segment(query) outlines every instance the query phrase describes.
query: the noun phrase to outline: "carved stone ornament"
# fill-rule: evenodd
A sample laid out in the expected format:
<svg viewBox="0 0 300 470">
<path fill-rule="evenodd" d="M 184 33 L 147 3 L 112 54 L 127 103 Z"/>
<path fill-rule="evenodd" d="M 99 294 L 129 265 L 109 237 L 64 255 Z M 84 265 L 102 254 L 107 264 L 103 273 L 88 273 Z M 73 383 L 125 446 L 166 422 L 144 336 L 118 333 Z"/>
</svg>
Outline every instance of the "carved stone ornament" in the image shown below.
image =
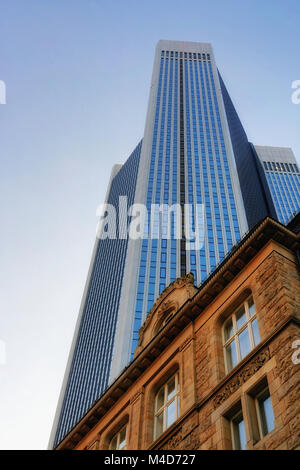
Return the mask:
<svg viewBox="0 0 300 470">
<path fill-rule="evenodd" d="M 265 363 L 269 361 L 270 357 L 270 353 L 268 347 L 262 351 L 244 368 L 238 374 L 234 376 L 228 384 L 215 396 L 213 401 L 215 409 L 228 399 L 232 394 L 262 367 L 263 367 Z"/>
<path fill-rule="evenodd" d="M 147 318 L 142 328 L 147 328 L 147 325 L 150 323 L 153 316 L 159 306 L 161 306 L 160 310 L 161 310 L 164 303 L 164 302 L 163 302 L 170 293 L 176 289 L 186 286 L 188 287 L 188 292 L 192 292 L 194 288 L 194 277 L 192 273 L 190 273 L 186 275 L 188 276 L 178 278 L 166 287 L 163 291 L 159 297 L 155 302 L 147 317 Z M 167 301 L 165 304 L 166 305 Z"/>
<path fill-rule="evenodd" d="M 200 444 L 199 435 L 197 429 L 191 433 L 185 438 L 183 437 L 182 428 L 177 432 L 177 434 L 172 437 L 159 448 L 162 450 L 195 450 L 199 449 Z"/>
<path fill-rule="evenodd" d="M 135 358 L 163 325 L 165 320 L 167 320 L 170 315 L 175 314 L 179 310 L 180 306 L 184 304 L 187 299 L 192 297 L 197 292 L 197 288 L 194 285 L 194 276 L 190 272 L 187 276 L 179 278 L 174 281 L 168 286 L 164 290 L 154 304 L 139 332 L 139 338 L 138 345 L 135 352 Z"/>
</svg>

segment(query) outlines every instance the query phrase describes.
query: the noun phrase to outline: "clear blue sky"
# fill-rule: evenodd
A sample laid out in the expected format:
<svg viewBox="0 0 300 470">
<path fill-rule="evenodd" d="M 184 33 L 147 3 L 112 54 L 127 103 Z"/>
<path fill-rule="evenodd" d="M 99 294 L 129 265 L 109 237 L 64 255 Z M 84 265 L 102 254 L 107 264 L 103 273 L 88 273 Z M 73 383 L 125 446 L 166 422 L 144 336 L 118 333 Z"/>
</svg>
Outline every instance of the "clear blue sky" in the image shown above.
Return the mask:
<svg viewBox="0 0 300 470">
<path fill-rule="evenodd" d="M 138 0 L 0 0 L 0 78 L 7 84 L 7 105 L 0 105 L 1 205 L 0 340 L 7 342 L 7 364 L 0 366 L 0 448 L 46 448 L 95 237 L 97 204 L 103 202 L 112 164 L 124 161 L 142 136 L 143 132 L 155 47 L 159 39 L 212 42 L 218 65 L 251 141 L 257 144 L 291 146 L 300 161 L 299 129 L 300 121 L 300 106 L 291 103 L 291 82 L 300 78 L 300 0 L 185 0 Z"/>
</svg>

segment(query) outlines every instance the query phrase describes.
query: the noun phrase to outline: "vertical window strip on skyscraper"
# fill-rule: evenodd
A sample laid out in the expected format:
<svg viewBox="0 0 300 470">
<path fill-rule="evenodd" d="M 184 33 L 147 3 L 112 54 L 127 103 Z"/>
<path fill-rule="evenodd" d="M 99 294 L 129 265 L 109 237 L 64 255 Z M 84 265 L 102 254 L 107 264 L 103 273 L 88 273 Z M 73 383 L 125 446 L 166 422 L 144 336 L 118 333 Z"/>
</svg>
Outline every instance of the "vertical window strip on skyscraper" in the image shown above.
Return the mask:
<svg viewBox="0 0 300 470">
<path fill-rule="evenodd" d="M 279 216 L 279 220 L 283 223 L 288 219 L 287 215 L 282 199 L 277 180 L 275 175 L 272 171 L 270 174 L 271 180 L 271 188 L 273 188 L 273 199 L 277 200 L 277 213 L 281 214 L 281 219 Z"/>
<path fill-rule="evenodd" d="M 164 180 L 163 199 L 163 204 L 167 206 L 169 203 L 169 195 L 170 173 L 170 162 L 171 140 L 172 107 L 173 87 L 173 58 L 171 58 L 170 61 L 169 81 L 168 88 L 168 95 L 167 126 L 165 148 Z M 159 266 L 159 295 L 166 286 L 167 280 L 169 281 L 169 277 L 167 278 L 167 249 L 168 243 L 171 243 L 167 239 L 167 233 L 163 233 L 166 227 L 163 227 L 163 231 L 161 235 L 162 241 L 161 239 L 160 258 L 157 263 Z M 167 215 L 165 212 L 161 216 L 165 225 Z"/>
<path fill-rule="evenodd" d="M 291 205 L 291 201 L 289 200 L 289 196 L 286 190 L 283 178 L 283 174 L 282 173 L 278 174 L 278 175 L 281 193 L 283 198 L 286 209 L 287 215 L 289 220 L 294 211 L 293 210 Z"/>
<path fill-rule="evenodd" d="M 168 117 L 166 110 L 168 94 L 169 64 L 170 62 L 168 57 L 165 62 L 165 70 L 163 88 L 162 106 L 161 111 L 160 130 L 158 152 L 156 178 L 155 196 L 154 203 L 160 205 L 161 201 L 162 181 L 163 177 L 162 173 L 163 171 L 164 151 L 165 137 L 166 117 Z M 152 239 L 150 242 L 151 246 L 150 259 L 150 270 L 148 282 L 147 311 L 148 313 L 153 305 L 159 286 L 159 281 L 157 278 L 159 262 L 158 257 L 159 252 L 158 248 L 159 244 L 159 239 Z M 158 235 L 160 230 L 159 223 L 159 213 L 158 215 L 154 220 L 155 230 L 154 230 L 156 238 Z"/>
<path fill-rule="evenodd" d="M 208 185 L 211 191 L 208 190 L 205 199 L 205 205 L 209 203 L 209 207 L 206 213 L 207 225 L 208 248 L 209 253 L 210 271 L 216 268 L 216 262 L 215 239 L 213 227 L 213 207 L 210 202 L 215 200 L 214 199 L 216 188 L 216 183 L 213 160 L 212 146 L 210 134 L 210 127 L 208 111 L 206 92 L 205 80 L 202 66 L 202 62 L 199 62 L 199 66 L 201 82 L 202 94 L 203 107 L 205 120 L 205 133 L 207 145 L 209 166 L 208 167 L 209 171 L 207 174 L 207 182 L 204 175 L 204 183 Z"/>
<path fill-rule="evenodd" d="M 223 171 L 221 163 L 218 138 L 218 131 L 221 129 L 216 127 L 217 112 L 216 107 L 217 102 L 215 92 L 215 83 L 212 74 L 208 75 L 208 64 L 204 62 L 204 66 L 206 78 L 211 122 L 213 138 L 213 142 L 217 171 L 217 176 L 216 180 L 219 191 L 219 195 L 218 194 L 217 188 L 213 188 L 215 193 L 214 198 L 214 204 L 215 220 L 219 258 L 219 262 L 223 260 L 225 253 L 224 243 L 222 229 L 222 218 L 224 222 L 224 215 L 221 210 L 223 202 L 225 203 L 227 208 Z M 236 210 L 234 205 L 233 209 L 231 208 L 230 212 L 233 222 L 233 226 L 235 221 L 237 222 Z M 212 97 L 212 93 L 215 99 L 213 104 Z M 220 146 L 221 144 L 221 137 L 219 134 Z M 219 196 L 222 199 L 220 204 Z M 209 65 L 211 67 L 210 62 Z"/>
<path fill-rule="evenodd" d="M 220 138 L 222 152 L 224 169 L 225 169 L 226 184 L 229 196 L 230 209 L 229 213 L 231 215 L 233 222 L 236 243 L 240 238 L 240 230 L 238 221 L 237 214 L 236 206 L 233 192 L 231 179 L 228 161 L 225 144 L 222 127 L 219 108 L 218 102 L 216 94 L 215 84 L 211 62 L 208 62 L 208 67 L 211 80 L 214 100 L 215 109 L 219 133 L 219 140 Z M 228 246 L 228 250 L 232 247 Z"/>
<path fill-rule="evenodd" d="M 134 326 L 131 350 L 131 359 L 138 344 L 138 332 L 142 322 L 144 310 L 143 308 L 145 285 L 145 280 L 147 263 L 148 247 L 148 239 L 142 239 L 142 246 L 140 263 L 138 285 L 134 322 Z M 156 158 L 156 150 L 158 129 L 160 105 L 163 72 L 164 66 L 164 59 L 161 57 L 160 65 L 156 103 L 153 134 L 152 148 L 151 153 L 148 184 L 146 205 L 149 214 L 151 209 L 154 180 L 154 174 Z"/>
<path fill-rule="evenodd" d="M 293 202 L 295 212 L 298 212 L 300 208 L 300 197 L 298 197 L 297 190 L 294 184 L 293 177 L 293 175 L 289 174 L 284 174 L 284 178 L 290 195 Z"/>
<path fill-rule="evenodd" d="M 289 205 L 290 212 L 290 216 L 292 216 L 295 212 L 297 210 L 296 203 L 293 193 L 293 191 L 289 183 L 289 179 L 288 181 L 285 177 L 288 175 L 282 174 L 280 176 L 283 187 L 284 188 L 285 196 Z"/>
<path fill-rule="evenodd" d="M 298 174 L 294 174 L 290 176 L 292 177 L 291 178 L 295 192 L 298 196 L 298 200 L 300 200 L 300 175 Z"/>
<path fill-rule="evenodd" d="M 191 133 L 190 118 L 189 87 L 191 84 L 190 78 L 188 72 L 188 63 L 185 59 L 184 63 L 185 67 L 185 100 L 186 132 L 186 140 L 187 162 L 187 167 L 188 171 L 186 185 L 187 183 L 188 195 L 188 203 L 191 208 L 189 215 L 188 225 L 193 233 L 195 230 L 195 213 L 193 191 L 193 169 L 192 156 Z M 197 273 L 195 263 L 189 267 L 188 264 L 188 260 L 186 257 L 186 269 L 192 272 L 194 276 L 195 282 L 197 282 Z M 189 250 L 190 263 L 194 260 L 196 255 L 195 250 Z"/>
<path fill-rule="evenodd" d="M 178 201 L 177 193 L 178 173 L 178 158 L 177 154 L 178 150 L 178 89 L 178 58 L 175 59 L 174 82 L 174 96 L 173 119 L 173 147 L 172 170 L 172 204 L 176 204 Z M 177 276 L 177 241 L 175 238 L 175 234 L 174 227 L 175 221 L 173 217 L 171 228 L 171 239 L 169 243 L 171 243 L 170 264 L 170 282 L 174 281 Z"/>
<path fill-rule="evenodd" d="M 277 189 L 279 196 L 279 198 L 283 207 L 283 211 L 285 215 L 285 217 L 284 221 L 286 224 L 291 215 L 289 207 L 288 202 L 285 196 L 282 183 L 281 181 L 280 174 L 276 173 L 275 172 L 274 177 L 276 181 Z"/>
<path fill-rule="evenodd" d="M 203 183 L 204 193 L 202 199 L 202 203 L 204 203 L 205 217 L 205 241 L 208 247 L 207 232 L 208 234 L 208 225 L 210 218 L 211 211 L 210 204 L 209 188 L 206 157 L 205 138 L 203 118 L 203 107 L 201 102 L 202 94 L 200 94 L 200 89 L 199 70 L 196 63 L 194 63 L 195 78 L 197 99 L 198 113 L 199 126 L 200 134 L 200 141 L 201 153 L 199 156 L 199 162 L 201 162 L 202 168 Z M 202 282 L 206 279 L 208 272 L 208 268 L 206 260 L 206 249 L 204 245 L 200 252 L 200 259 L 201 281 Z M 203 86 L 201 83 L 201 90 L 203 94 Z"/>
<path fill-rule="evenodd" d="M 185 191 L 186 191 L 185 182 L 185 137 L 184 114 L 184 83 L 183 62 L 181 57 L 179 67 L 179 99 L 180 97 L 179 106 L 180 113 L 179 116 L 179 127 L 180 135 L 179 146 L 180 144 L 179 151 L 179 198 L 181 210 L 182 210 L 181 221 L 182 238 L 180 241 L 180 247 L 179 251 L 180 261 L 180 276 L 184 276 L 186 273 L 186 244 L 184 230 L 184 206 L 186 202 Z M 179 54 L 182 57 L 182 53 Z M 184 55 L 186 56 L 186 52 Z"/>
<path fill-rule="evenodd" d="M 268 172 L 266 174 L 268 183 L 270 188 L 271 194 L 275 207 L 278 218 L 280 222 L 283 222 L 284 220 L 284 216 L 281 209 L 280 204 L 278 200 L 276 191 L 273 184 L 272 173 Z"/>
<path fill-rule="evenodd" d="M 194 177 L 194 182 L 196 190 L 195 197 L 195 204 L 203 204 L 203 200 L 201 184 L 200 171 L 200 164 L 199 151 L 198 138 L 201 145 L 201 137 L 199 133 L 200 126 L 197 120 L 201 121 L 201 111 L 197 112 L 196 103 L 196 99 L 195 94 L 197 94 L 197 89 L 195 84 L 196 80 L 194 79 L 195 69 L 197 63 L 195 59 L 194 62 L 190 62 L 190 73 L 191 95 L 192 119 L 194 153 L 194 157 L 193 161 L 194 165 L 193 171 Z M 196 254 L 191 253 L 190 258 L 191 268 L 194 275 L 194 279 L 196 284 L 200 284 L 202 280 L 201 261 L 200 253 L 203 252 L 203 247 L 195 253 Z M 204 227 L 200 227 L 197 222 L 196 230 L 202 231 Z M 203 257 L 204 264 L 203 268 L 204 268 L 206 272 L 206 265 L 205 254 Z M 189 185 L 192 181 L 192 177 L 189 176 Z M 195 271 L 197 274 L 195 277 Z"/>
</svg>

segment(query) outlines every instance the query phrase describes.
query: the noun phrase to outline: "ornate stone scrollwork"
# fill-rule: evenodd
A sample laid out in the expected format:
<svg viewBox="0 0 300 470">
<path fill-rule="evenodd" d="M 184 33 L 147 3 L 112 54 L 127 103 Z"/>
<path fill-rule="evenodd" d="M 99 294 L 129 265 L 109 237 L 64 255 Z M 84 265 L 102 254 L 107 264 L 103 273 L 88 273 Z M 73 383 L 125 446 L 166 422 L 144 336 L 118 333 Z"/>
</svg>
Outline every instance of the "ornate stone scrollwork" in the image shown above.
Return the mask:
<svg viewBox="0 0 300 470">
<path fill-rule="evenodd" d="M 262 351 L 244 368 L 225 386 L 221 390 L 213 399 L 215 409 L 219 406 L 225 401 L 244 383 L 260 369 L 270 358 L 270 353 L 268 347 Z"/>
</svg>

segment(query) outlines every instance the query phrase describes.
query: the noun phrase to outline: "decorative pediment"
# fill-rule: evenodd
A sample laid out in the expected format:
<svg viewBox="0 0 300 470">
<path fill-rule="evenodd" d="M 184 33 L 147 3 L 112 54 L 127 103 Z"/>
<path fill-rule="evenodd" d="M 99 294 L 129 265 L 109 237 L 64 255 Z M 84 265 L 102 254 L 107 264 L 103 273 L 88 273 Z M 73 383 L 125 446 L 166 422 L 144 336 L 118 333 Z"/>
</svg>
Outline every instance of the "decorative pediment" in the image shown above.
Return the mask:
<svg viewBox="0 0 300 470">
<path fill-rule="evenodd" d="M 190 272 L 187 276 L 178 278 L 165 288 L 158 299 L 155 302 L 139 332 L 139 342 L 135 352 L 135 358 L 140 352 L 180 308 L 183 304 L 197 292 L 197 289 L 194 285 L 194 276 Z"/>
</svg>

